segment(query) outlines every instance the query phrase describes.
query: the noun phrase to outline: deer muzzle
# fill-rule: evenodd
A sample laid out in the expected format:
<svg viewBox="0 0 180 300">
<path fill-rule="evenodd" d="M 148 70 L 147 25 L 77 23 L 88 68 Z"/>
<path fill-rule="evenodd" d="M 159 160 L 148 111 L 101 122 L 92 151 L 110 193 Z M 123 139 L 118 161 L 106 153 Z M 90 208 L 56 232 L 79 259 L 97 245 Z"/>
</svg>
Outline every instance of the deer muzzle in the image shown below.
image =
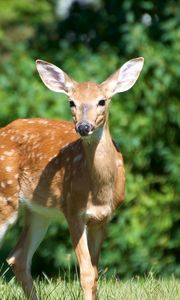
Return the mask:
<svg viewBox="0 0 180 300">
<path fill-rule="evenodd" d="M 77 123 L 75 128 L 77 133 L 81 135 L 79 136 L 87 136 L 93 133 L 94 127 L 93 125 L 87 122 L 83 121 L 78 123 Z"/>
</svg>

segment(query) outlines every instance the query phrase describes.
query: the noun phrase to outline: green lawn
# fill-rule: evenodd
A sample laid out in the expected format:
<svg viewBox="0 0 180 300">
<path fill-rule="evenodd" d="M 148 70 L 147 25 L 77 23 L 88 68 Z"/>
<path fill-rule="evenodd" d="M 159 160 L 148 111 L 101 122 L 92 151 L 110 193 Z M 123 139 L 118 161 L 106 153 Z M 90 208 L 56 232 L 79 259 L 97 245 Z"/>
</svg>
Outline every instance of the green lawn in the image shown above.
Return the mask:
<svg viewBox="0 0 180 300">
<path fill-rule="evenodd" d="M 169 300 L 180 300 L 180 280 L 174 278 L 164 279 L 155 279 L 155 277 L 150 274 L 147 278 L 136 278 L 131 280 L 123 281 L 118 280 L 114 279 L 108 280 L 101 278 L 99 282 L 98 289 L 98 299 L 101 300 Z M 36 281 L 37 290 L 41 300 L 79 300 L 83 299 L 82 293 L 79 285 L 78 281 L 70 282 L 64 281 L 63 279 L 57 280 L 50 280 L 45 275 L 44 280 Z M 25 300 L 25 298 L 20 287 L 16 283 L 14 277 L 8 284 L 2 277 L 0 280 L 0 300 Z"/>
</svg>

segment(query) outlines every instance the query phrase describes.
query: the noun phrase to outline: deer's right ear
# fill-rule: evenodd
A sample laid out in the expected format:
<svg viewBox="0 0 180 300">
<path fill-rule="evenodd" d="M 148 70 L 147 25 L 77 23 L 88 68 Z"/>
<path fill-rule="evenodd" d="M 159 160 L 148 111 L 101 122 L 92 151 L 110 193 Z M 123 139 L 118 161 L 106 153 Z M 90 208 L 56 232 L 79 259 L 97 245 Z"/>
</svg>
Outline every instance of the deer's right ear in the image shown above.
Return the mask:
<svg viewBox="0 0 180 300">
<path fill-rule="evenodd" d="M 68 95 L 70 91 L 75 84 L 75 81 L 74 81 L 63 71 L 59 68 L 54 65 L 42 60 L 36 60 L 36 66 L 40 76 L 45 85 L 51 90 L 58 92 L 64 93 Z"/>
<path fill-rule="evenodd" d="M 108 97 L 110 97 L 117 93 L 123 92 L 129 90 L 135 83 L 138 78 L 141 71 L 143 67 L 144 59 L 143 57 L 139 57 L 131 60 L 127 62 L 118 70 L 113 74 L 105 81 L 101 84 L 101 86 L 105 92 Z"/>
</svg>

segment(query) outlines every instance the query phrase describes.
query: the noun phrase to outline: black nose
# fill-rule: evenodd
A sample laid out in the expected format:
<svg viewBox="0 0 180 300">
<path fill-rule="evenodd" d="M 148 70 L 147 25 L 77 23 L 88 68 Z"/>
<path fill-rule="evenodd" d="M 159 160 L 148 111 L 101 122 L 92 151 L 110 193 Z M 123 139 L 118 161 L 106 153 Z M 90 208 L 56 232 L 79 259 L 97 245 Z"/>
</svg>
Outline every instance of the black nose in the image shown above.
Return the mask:
<svg viewBox="0 0 180 300">
<path fill-rule="evenodd" d="M 76 126 L 76 131 L 82 136 L 86 136 L 93 130 L 93 126 L 89 123 L 85 122 L 79 122 L 81 123 L 77 123 Z"/>
</svg>

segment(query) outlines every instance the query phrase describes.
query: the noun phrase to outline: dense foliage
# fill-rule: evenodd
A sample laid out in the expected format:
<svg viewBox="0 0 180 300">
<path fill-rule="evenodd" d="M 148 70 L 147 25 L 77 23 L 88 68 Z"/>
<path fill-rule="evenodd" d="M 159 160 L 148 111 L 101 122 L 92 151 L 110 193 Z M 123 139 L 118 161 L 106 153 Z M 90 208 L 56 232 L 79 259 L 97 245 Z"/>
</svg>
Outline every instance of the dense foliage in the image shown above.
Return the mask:
<svg viewBox="0 0 180 300">
<path fill-rule="evenodd" d="M 180 119 L 178 114 L 180 89 L 179 81 L 180 77 L 180 34 L 179 1 L 146 0 L 138 1 L 131 0 L 117 1 L 101 0 L 97 6 L 74 3 L 67 18 L 59 18 L 56 12 L 57 2 L 41 0 L 37 1 L 16 0 L 8 2 L 4 0 L 1 4 L 0 17 L 0 52 L 1 56 L 0 73 L 0 127 L 17 118 L 37 116 L 41 117 L 69 119 L 70 115 L 64 96 L 49 91 L 44 87 L 37 74 L 34 62 L 37 57 L 57 64 L 78 81 L 93 80 L 100 82 L 127 60 L 134 57 L 141 56 L 145 57 L 145 65 L 142 74 L 133 89 L 126 93 L 113 97 L 110 114 L 110 125 L 113 136 L 120 145 L 126 164 L 127 185 L 125 202 L 116 213 L 108 228 L 107 238 L 104 244 L 101 259 L 101 269 L 108 268 L 110 274 L 115 272 L 121 276 L 130 276 L 134 274 L 142 274 L 152 270 L 158 273 L 180 276 L 180 226 L 179 177 L 180 155 L 178 145 L 178 138 Z M 47 236 L 35 257 L 35 272 L 44 271 L 58 275 L 58 267 L 66 269 L 70 262 L 74 263 L 74 257 L 66 223 L 62 218 L 61 222 L 50 227 Z M 3 258 L 15 242 L 18 229 L 10 232 L 2 250 Z"/>
</svg>

